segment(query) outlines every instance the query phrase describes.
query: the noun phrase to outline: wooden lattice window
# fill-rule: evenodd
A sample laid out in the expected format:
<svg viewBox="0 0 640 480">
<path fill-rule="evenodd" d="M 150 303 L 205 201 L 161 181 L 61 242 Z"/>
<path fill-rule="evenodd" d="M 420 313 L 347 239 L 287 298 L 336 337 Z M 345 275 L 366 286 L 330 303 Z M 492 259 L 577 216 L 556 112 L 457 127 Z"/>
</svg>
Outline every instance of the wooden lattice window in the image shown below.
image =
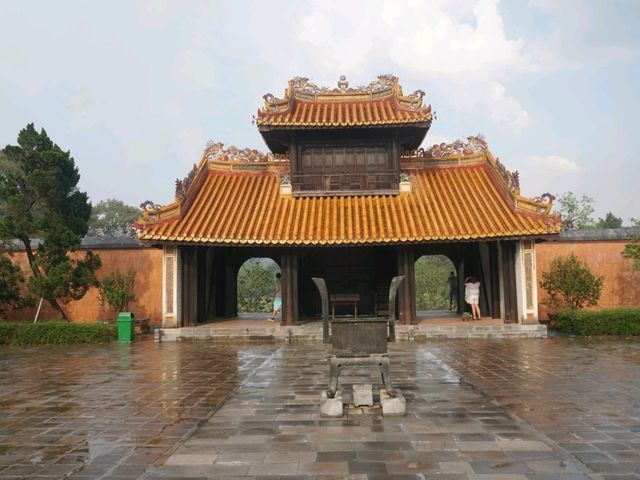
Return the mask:
<svg viewBox="0 0 640 480">
<path fill-rule="evenodd" d="M 292 175 L 292 181 L 295 192 L 316 192 L 361 191 L 390 190 L 397 189 L 398 173 L 394 168 L 392 159 L 388 148 L 383 145 L 365 145 L 319 146 L 313 145 L 302 147 L 301 152 L 300 170 Z"/>
</svg>

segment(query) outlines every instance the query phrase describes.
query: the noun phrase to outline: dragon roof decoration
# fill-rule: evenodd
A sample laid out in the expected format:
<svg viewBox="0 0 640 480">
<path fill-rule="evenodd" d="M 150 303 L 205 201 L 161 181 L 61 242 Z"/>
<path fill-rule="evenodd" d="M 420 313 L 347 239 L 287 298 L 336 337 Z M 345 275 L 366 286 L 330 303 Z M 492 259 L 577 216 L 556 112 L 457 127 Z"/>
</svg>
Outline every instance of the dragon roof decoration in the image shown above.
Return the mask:
<svg viewBox="0 0 640 480">
<path fill-rule="evenodd" d="M 422 103 L 426 92 L 417 89 L 412 94 L 404 95 L 401 87 L 398 82 L 398 77 L 391 74 L 384 74 L 368 84 L 350 87 L 349 82 L 344 75 L 340 76 L 337 88 L 332 88 L 318 85 L 309 81 L 307 77 L 295 77 L 289 81 L 283 98 L 279 98 L 271 93 L 267 93 L 263 97 L 265 103 L 258 113 L 258 123 L 260 123 L 260 118 L 268 114 L 284 112 L 290 108 L 295 100 L 300 100 L 310 102 L 354 102 L 372 100 L 378 100 L 390 97 L 395 99 L 398 107 L 419 112 L 431 112 L 430 104 L 426 106 Z"/>
</svg>

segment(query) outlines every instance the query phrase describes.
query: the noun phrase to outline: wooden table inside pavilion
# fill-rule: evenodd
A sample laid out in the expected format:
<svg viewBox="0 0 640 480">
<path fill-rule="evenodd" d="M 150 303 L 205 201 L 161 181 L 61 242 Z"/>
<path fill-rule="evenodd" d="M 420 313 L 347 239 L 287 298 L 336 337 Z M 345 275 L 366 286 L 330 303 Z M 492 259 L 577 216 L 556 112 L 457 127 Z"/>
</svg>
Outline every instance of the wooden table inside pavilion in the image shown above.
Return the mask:
<svg viewBox="0 0 640 480">
<path fill-rule="evenodd" d="M 332 319 L 335 320 L 335 305 L 353 305 L 354 309 L 354 318 L 358 319 L 358 305 L 360 298 L 360 294 L 330 294 L 330 301 L 332 313 Z"/>
</svg>

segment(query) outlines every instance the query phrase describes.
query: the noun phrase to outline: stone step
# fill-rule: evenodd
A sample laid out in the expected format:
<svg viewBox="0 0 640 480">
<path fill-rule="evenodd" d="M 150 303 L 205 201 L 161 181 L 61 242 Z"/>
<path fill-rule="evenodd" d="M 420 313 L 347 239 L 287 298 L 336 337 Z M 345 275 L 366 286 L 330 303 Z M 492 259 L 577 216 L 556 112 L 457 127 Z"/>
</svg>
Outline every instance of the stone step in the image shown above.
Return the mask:
<svg viewBox="0 0 640 480">
<path fill-rule="evenodd" d="M 204 325 L 196 327 L 168 328 L 160 328 L 160 341 L 199 340 L 233 342 L 266 342 L 311 343 L 322 342 L 322 330 L 320 326 L 279 326 L 260 328 L 256 327 L 248 328 L 223 328 Z M 396 325 L 396 336 L 398 341 L 424 341 L 430 338 L 470 339 L 483 338 L 547 338 L 547 326 L 538 324 L 528 325 L 517 324 L 483 325 L 464 324 L 460 325 Z"/>
</svg>

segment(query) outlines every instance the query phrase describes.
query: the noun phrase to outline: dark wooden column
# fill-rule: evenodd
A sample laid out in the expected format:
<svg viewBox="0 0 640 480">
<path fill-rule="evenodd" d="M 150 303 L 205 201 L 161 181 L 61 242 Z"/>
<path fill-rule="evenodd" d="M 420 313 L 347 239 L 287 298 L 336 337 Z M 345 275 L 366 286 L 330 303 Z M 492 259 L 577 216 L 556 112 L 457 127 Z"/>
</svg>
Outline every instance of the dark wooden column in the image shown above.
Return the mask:
<svg viewBox="0 0 640 480">
<path fill-rule="evenodd" d="M 457 269 L 458 289 L 457 301 L 458 305 L 458 314 L 462 315 L 465 311 L 466 307 L 465 298 L 465 287 L 464 283 L 465 277 L 465 258 L 464 254 L 461 254 L 456 265 Z"/>
<path fill-rule="evenodd" d="M 216 247 L 205 247 L 205 259 L 204 263 L 205 275 L 205 284 L 204 288 L 206 293 L 205 308 L 205 312 L 203 316 L 203 321 L 211 321 L 217 316 L 216 307 L 217 288 L 216 277 Z"/>
<path fill-rule="evenodd" d="M 298 302 L 298 254 L 296 250 L 292 249 L 288 249 L 283 252 L 281 256 L 281 265 L 282 277 L 281 281 L 282 291 L 282 325 L 294 325 L 298 320 L 299 313 Z"/>
<path fill-rule="evenodd" d="M 224 281 L 225 285 L 224 298 L 224 309 L 223 313 L 224 317 L 237 317 L 237 275 L 239 267 L 237 264 L 237 259 L 235 253 L 231 248 L 224 256 Z"/>
<path fill-rule="evenodd" d="M 180 250 L 182 266 L 182 276 L 181 321 L 179 326 L 192 326 L 197 324 L 198 277 L 197 248 L 192 246 L 182 246 Z"/>
<path fill-rule="evenodd" d="M 498 247 L 497 242 L 489 242 L 489 261 L 490 269 L 489 273 L 491 286 L 491 294 L 490 298 L 491 312 L 491 317 L 497 319 L 501 318 L 500 307 L 500 274 L 499 270 L 500 268 L 498 254 Z"/>
<path fill-rule="evenodd" d="M 480 307 L 482 316 L 487 317 L 493 317 L 493 312 L 492 304 L 491 300 L 493 293 L 491 278 L 490 257 L 490 253 L 489 248 L 486 242 L 481 241 L 477 243 L 478 258 L 479 262 L 479 278 L 482 286 L 481 290 Z"/>
<path fill-rule="evenodd" d="M 502 264 L 503 274 L 504 308 L 505 314 L 504 323 L 518 323 L 517 300 L 516 282 L 515 261 L 515 246 L 514 242 L 502 242 Z"/>
<path fill-rule="evenodd" d="M 298 145 L 295 138 L 295 135 L 292 135 L 290 140 L 291 142 L 289 146 L 290 175 L 294 175 L 298 173 L 300 169 L 299 164 L 299 156 Z"/>
<path fill-rule="evenodd" d="M 400 173 L 400 146 L 398 140 L 394 139 L 390 146 L 390 154 L 392 157 L 391 166 L 395 172 Z"/>
<path fill-rule="evenodd" d="M 412 246 L 400 246 L 397 251 L 398 267 L 398 275 L 405 275 L 405 280 L 401 283 L 398 296 L 399 300 L 399 319 L 401 324 L 409 325 L 415 322 L 416 316 L 415 281 L 414 250 Z"/>
</svg>

